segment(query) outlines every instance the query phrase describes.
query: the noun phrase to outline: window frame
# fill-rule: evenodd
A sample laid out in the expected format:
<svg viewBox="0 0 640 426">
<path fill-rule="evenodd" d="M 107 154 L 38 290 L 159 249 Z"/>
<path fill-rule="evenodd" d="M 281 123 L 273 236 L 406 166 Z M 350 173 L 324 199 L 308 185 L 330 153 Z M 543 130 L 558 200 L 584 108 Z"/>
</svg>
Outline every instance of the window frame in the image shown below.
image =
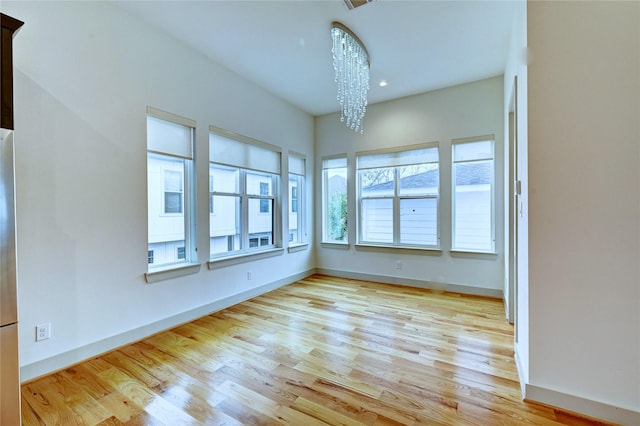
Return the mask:
<svg viewBox="0 0 640 426">
<path fill-rule="evenodd" d="M 197 265 L 197 250 L 196 217 L 197 205 L 195 183 L 195 147 L 196 121 L 187 118 L 151 107 L 147 107 L 146 112 L 147 134 L 147 185 L 149 185 L 149 172 L 148 165 L 151 158 L 175 161 L 182 161 L 182 192 L 181 200 L 182 213 L 165 213 L 165 171 L 162 172 L 161 185 L 161 211 L 159 216 L 174 217 L 183 216 L 185 259 L 177 259 L 168 262 L 158 263 L 155 254 L 155 248 L 147 250 L 154 251 L 154 263 L 147 262 L 147 272 L 145 276 L 147 283 L 163 279 L 162 272 L 170 270 L 183 269 L 193 272 L 189 267 Z M 150 122 L 158 120 L 186 128 L 189 140 L 186 144 L 154 140 L 150 138 L 158 133 L 150 130 Z M 149 247 L 150 235 L 149 223 L 147 229 L 147 244 Z M 149 200 L 147 196 L 147 218 L 149 218 Z M 167 279 L 177 275 L 171 274 Z"/>
<path fill-rule="evenodd" d="M 305 198 L 306 166 L 306 156 L 289 150 L 288 157 L 288 166 L 287 193 L 288 197 L 287 214 L 288 219 L 287 224 L 287 241 L 291 243 L 290 246 L 294 246 L 306 244 Z M 296 232 L 292 233 L 291 221 L 290 221 L 292 214 L 296 214 Z M 289 182 L 295 181 L 296 185 L 289 190 Z M 296 208 L 294 212 L 294 200 Z M 294 189 L 296 197 L 294 199 Z"/>
<path fill-rule="evenodd" d="M 440 211 L 441 183 L 440 150 L 439 141 L 421 144 L 397 147 L 386 149 L 360 152 L 356 152 L 356 192 L 357 244 L 363 246 L 383 247 L 399 249 L 441 250 L 441 218 Z M 420 200 L 423 199 L 435 200 L 436 223 L 435 234 L 435 244 L 425 244 L 407 243 L 401 241 L 402 232 L 401 227 L 401 205 L 403 200 Z M 392 238 L 390 242 L 385 241 L 367 240 L 363 238 L 363 228 L 364 224 L 363 215 L 364 209 L 363 205 L 366 200 L 391 200 L 392 212 Z M 400 170 L 404 167 L 415 165 L 421 166 L 435 163 L 438 179 L 435 195 L 426 191 L 421 194 L 402 194 Z M 390 161 L 388 166 L 370 167 L 360 167 L 360 160 L 366 157 L 387 154 L 400 154 L 425 149 L 435 149 L 436 155 L 436 161 L 430 161 L 418 163 L 409 163 L 391 164 L 395 161 Z M 361 170 L 385 169 L 392 170 L 393 178 L 393 194 L 389 194 L 370 196 L 362 196 L 362 185 Z"/>
<path fill-rule="evenodd" d="M 337 155 L 327 156 L 322 158 L 321 176 L 322 188 L 322 222 L 321 227 L 322 243 L 328 245 L 332 245 L 348 247 L 350 242 L 349 233 L 350 230 L 348 217 L 349 215 L 349 164 L 347 154 L 341 154 Z M 345 185 L 345 189 L 344 193 L 345 197 L 346 211 L 344 239 L 340 240 L 336 239 L 330 239 L 329 234 L 330 226 L 329 222 L 330 218 L 329 211 L 330 203 L 328 191 L 329 187 L 328 177 L 329 171 L 336 169 L 344 170 Z M 331 166 L 332 162 L 335 165 Z"/>
<path fill-rule="evenodd" d="M 214 263 L 224 261 L 225 259 L 251 256 L 280 248 L 282 244 L 281 227 L 282 217 L 280 185 L 282 181 L 281 156 L 281 149 L 276 146 L 244 136 L 213 126 L 209 126 L 210 150 L 209 164 L 210 176 L 212 168 L 233 169 L 238 171 L 238 192 L 230 192 L 216 191 L 210 186 L 209 197 L 220 196 L 233 196 L 239 198 L 240 206 L 239 220 L 240 230 L 240 246 L 238 250 L 213 253 L 211 246 L 211 229 L 209 233 L 209 269 L 215 269 Z M 253 167 L 248 167 L 239 160 L 226 161 L 217 161 L 212 145 L 214 137 L 220 137 L 232 142 L 246 145 L 247 152 L 256 148 L 267 149 L 277 156 L 277 173 Z M 251 200 L 258 200 L 258 215 L 271 215 L 271 244 L 260 245 L 264 238 L 260 233 L 249 234 L 250 219 L 249 207 Z M 247 175 L 263 175 L 269 179 L 271 188 L 270 194 L 263 194 L 262 183 L 257 194 L 251 193 L 247 190 Z M 260 211 L 263 200 L 269 202 L 269 212 Z M 251 245 L 257 237 L 257 245 L 251 248 Z M 228 240 L 227 247 L 231 245 Z"/>
<path fill-rule="evenodd" d="M 496 148 L 495 135 L 485 135 L 474 137 L 453 139 L 451 143 L 451 252 L 474 253 L 496 254 L 496 163 Z M 490 183 L 490 233 L 491 247 L 487 249 L 470 248 L 456 245 L 456 164 L 464 164 L 484 162 L 485 161 L 491 161 L 490 173 L 489 174 L 491 180 Z M 476 158 L 469 160 L 455 160 L 455 147 L 464 144 L 480 143 L 483 142 L 491 142 L 491 157 Z"/>
</svg>

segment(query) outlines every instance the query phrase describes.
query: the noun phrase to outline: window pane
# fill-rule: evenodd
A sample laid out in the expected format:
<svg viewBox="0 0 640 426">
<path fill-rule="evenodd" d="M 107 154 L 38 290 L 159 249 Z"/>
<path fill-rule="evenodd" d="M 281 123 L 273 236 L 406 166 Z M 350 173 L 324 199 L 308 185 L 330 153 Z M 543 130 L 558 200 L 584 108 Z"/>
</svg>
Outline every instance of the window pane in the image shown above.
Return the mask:
<svg viewBox="0 0 640 426">
<path fill-rule="evenodd" d="M 166 264 L 184 260 L 177 257 L 179 247 L 185 247 L 185 218 L 183 212 L 183 197 L 185 162 L 190 160 L 179 159 L 174 157 L 155 154 L 148 154 L 147 174 L 148 178 L 148 252 L 152 252 L 151 262 L 154 266 Z M 167 189 L 173 190 L 181 192 L 167 192 Z"/>
<path fill-rule="evenodd" d="M 324 241 L 346 241 L 348 237 L 347 232 L 347 167 L 339 168 L 325 169 L 323 173 L 323 185 L 325 206 L 323 206 L 325 219 L 324 228 Z"/>
<path fill-rule="evenodd" d="M 393 243 L 393 199 L 362 199 L 362 206 L 361 216 L 362 224 L 362 240 L 369 242 L 378 242 Z"/>
<path fill-rule="evenodd" d="M 209 192 L 239 193 L 239 169 L 210 165 L 209 174 L 210 187 Z"/>
<path fill-rule="evenodd" d="M 250 172 L 246 172 L 246 193 L 249 195 L 258 195 L 269 196 L 273 195 L 272 180 L 272 174 L 261 174 Z"/>
<path fill-rule="evenodd" d="M 428 163 L 430 164 L 424 164 L 400 167 L 398 170 L 399 174 L 399 194 L 403 196 L 410 195 L 437 195 L 439 186 L 439 171 L 438 164 Z"/>
<path fill-rule="evenodd" d="M 433 198 L 425 198 L 421 199 L 400 199 L 400 243 L 405 244 L 430 245 L 437 246 L 437 199 Z"/>
<path fill-rule="evenodd" d="M 238 196 L 220 196 L 216 195 L 212 197 L 215 208 L 215 214 L 210 216 L 210 253 L 215 254 L 236 251 L 240 250 L 241 216 L 241 198 Z"/>
<path fill-rule="evenodd" d="M 250 240 L 254 238 L 267 238 L 268 245 L 273 244 L 273 213 L 272 199 L 265 199 L 249 198 L 248 211 L 248 232 Z M 261 211 L 262 203 L 266 201 L 269 212 L 267 214 Z"/>
<path fill-rule="evenodd" d="M 379 168 L 375 169 L 370 169 L 359 171 L 361 197 L 366 197 L 393 196 L 395 192 L 394 168 Z"/>
<path fill-rule="evenodd" d="M 304 177 L 293 174 L 289 174 L 289 207 L 288 211 L 289 241 L 295 243 L 301 242 L 300 232 L 301 220 L 300 214 L 298 213 L 299 201 L 299 190 Z"/>
<path fill-rule="evenodd" d="M 492 226 L 492 180 L 493 160 L 454 164 L 455 203 L 454 208 L 454 239 L 453 244 L 454 248 L 487 251 L 493 250 Z"/>
</svg>

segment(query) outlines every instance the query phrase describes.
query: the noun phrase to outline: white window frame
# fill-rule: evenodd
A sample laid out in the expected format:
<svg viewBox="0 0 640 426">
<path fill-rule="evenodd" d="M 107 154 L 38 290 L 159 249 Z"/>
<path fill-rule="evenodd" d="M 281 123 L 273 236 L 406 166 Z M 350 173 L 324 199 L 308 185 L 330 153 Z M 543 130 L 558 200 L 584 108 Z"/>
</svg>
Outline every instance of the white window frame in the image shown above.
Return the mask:
<svg viewBox="0 0 640 426">
<path fill-rule="evenodd" d="M 305 203 L 305 186 L 306 164 L 306 156 L 290 151 L 288 154 L 288 165 L 289 177 L 287 183 L 288 199 L 288 204 L 287 213 L 289 217 L 295 213 L 297 221 L 296 225 L 297 241 L 292 243 L 292 246 L 306 243 L 305 214 L 306 216 Z M 293 196 L 292 191 L 289 191 L 289 181 L 296 181 L 297 196 L 296 201 L 297 212 L 293 212 Z M 291 235 L 291 223 L 288 223 L 287 236 Z"/>
<path fill-rule="evenodd" d="M 396 248 L 403 248 L 433 250 L 440 250 L 440 229 L 441 225 L 440 214 L 440 186 L 441 181 L 440 176 L 441 170 L 440 163 L 439 142 L 428 143 L 377 150 L 360 152 L 356 153 L 357 207 L 357 245 Z M 411 199 L 433 199 L 436 203 L 436 244 L 414 244 L 401 242 L 401 219 L 400 215 L 401 209 L 401 201 Z M 380 199 L 392 200 L 392 241 L 388 242 L 363 239 L 363 200 L 373 200 Z M 437 194 L 429 194 L 401 195 L 400 190 L 400 182 L 399 169 L 408 165 L 437 164 L 438 176 Z M 393 195 L 363 196 L 362 192 L 361 171 L 371 169 L 380 169 L 378 168 L 392 169 L 394 178 Z M 400 157 L 411 157 L 406 155 L 412 151 L 435 149 L 437 160 L 416 163 L 410 158 L 390 161 L 388 165 L 378 165 L 374 167 L 369 167 L 361 165 L 368 156 L 373 157 L 386 154 L 396 154 Z"/>
<path fill-rule="evenodd" d="M 280 189 L 281 177 L 281 148 L 276 146 L 222 129 L 211 125 L 209 129 L 210 141 L 210 150 L 209 167 L 231 168 L 238 170 L 239 187 L 237 193 L 233 193 L 214 191 L 210 188 L 209 196 L 234 196 L 240 198 L 240 248 L 236 250 L 212 254 L 209 246 L 210 269 L 214 269 L 213 263 L 228 258 L 236 258 L 281 248 L 282 244 L 281 227 L 282 220 L 281 213 L 281 193 Z M 261 215 L 270 215 L 272 219 L 272 244 L 261 245 L 263 236 L 255 234 L 249 234 L 249 205 L 251 200 L 269 200 L 271 208 L 268 213 L 257 212 Z M 247 190 L 247 174 L 262 174 L 269 175 L 271 189 L 271 194 L 249 194 Z M 277 164 L 262 166 L 259 157 L 260 149 L 264 153 L 269 153 L 277 157 Z M 226 141 L 231 143 L 233 154 L 227 155 L 216 146 L 217 141 Z M 256 238 L 259 244 L 255 247 L 250 247 L 250 241 Z M 246 157 L 242 157 L 242 153 L 237 150 L 245 150 Z"/>
<path fill-rule="evenodd" d="M 451 213 L 451 252 L 463 252 L 495 254 L 496 250 L 496 189 L 495 184 L 496 180 L 495 159 L 495 135 L 485 135 L 476 137 L 453 139 L 451 145 L 451 159 L 452 163 L 451 172 L 451 200 L 452 204 Z M 490 206 L 491 210 L 490 215 L 490 233 L 491 247 L 487 249 L 482 249 L 466 247 L 458 245 L 456 239 L 456 164 L 466 164 L 486 161 L 491 161 L 490 176 Z M 455 160 L 455 147 L 464 144 L 480 143 L 483 142 L 491 142 L 491 155 L 465 160 Z"/>
<path fill-rule="evenodd" d="M 156 157 L 182 160 L 184 165 L 183 180 L 182 205 L 184 220 L 184 236 L 185 258 L 173 262 L 159 263 L 147 263 L 147 271 L 146 278 L 149 283 L 163 278 L 161 272 L 174 269 L 183 269 L 189 273 L 193 273 L 193 268 L 184 268 L 197 265 L 198 269 L 196 243 L 196 229 L 195 164 L 194 148 L 196 121 L 147 106 L 147 158 Z M 170 124 L 186 127 L 189 133 L 188 141 L 181 141 L 177 138 L 169 137 L 165 138 L 150 127 L 157 119 Z M 164 174 L 162 180 L 162 214 L 171 216 L 182 215 L 178 213 L 164 213 Z M 170 278 L 178 275 L 166 276 Z M 149 241 L 149 233 L 146 240 Z"/>
<path fill-rule="evenodd" d="M 348 159 L 346 154 L 330 156 L 322 158 L 322 232 L 322 244 L 349 246 L 349 223 L 347 222 L 346 232 L 343 240 L 333 239 L 329 238 L 329 201 L 328 196 L 329 184 L 328 179 L 329 171 L 333 169 L 344 169 L 346 182 L 345 189 L 347 208 L 347 219 L 349 212 L 349 176 Z"/>
</svg>

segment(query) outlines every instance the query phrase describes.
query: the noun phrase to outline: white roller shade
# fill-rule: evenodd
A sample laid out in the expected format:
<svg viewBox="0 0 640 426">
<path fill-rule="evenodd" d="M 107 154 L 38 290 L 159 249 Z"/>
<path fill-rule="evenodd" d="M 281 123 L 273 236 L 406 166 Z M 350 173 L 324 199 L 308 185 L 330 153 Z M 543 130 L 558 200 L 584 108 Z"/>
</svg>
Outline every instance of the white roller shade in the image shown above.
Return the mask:
<svg viewBox="0 0 640 426">
<path fill-rule="evenodd" d="M 488 140 L 486 141 L 479 141 L 458 143 L 454 140 L 453 149 L 453 158 L 454 162 L 478 160 L 489 159 L 493 159 L 493 141 Z"/>
<path fill-rule="evenodd" d="M 295 154 L 289 153 L 289 173 L 291 173 L 303 176 L 305 175 L 305 159 L 303 156 L 299 156 Z"/>
<path fill-rule="evenodd" d="M 269 149 L 265 143 L 259 145 L 234 139 L 214 133 L 210 133 L 209 145 L 210 153 L 210 161 L 215 163 L 220 164 L 276 174 L 280 174 L 280 151 Z"/>
<path fill-rule="evenodd" d="M 156 117 L 148 109 L 147 122 L 147 149 L 150 151 L 182 158 L 193 159 L 193 127 L 170 120 Z M 169 118 L 172 114 L 164 113 L 165 117 Z M 179 121 L 186 120 L 178 117 Z"/>
<path fill-rule="evenodd" d="M 404 151 L 359 154 L 357 157 L 358 169 L 382 168 L 415 165 L 415 164 L 434 163 L 438 162 L 438 147 L 429 147 Z"/>
<path fill-rule="evenodd" d="M 338 158 L 333 158 L 323 159 L 323 169 L 342 168 L 348 167 L 347 166 L 347 158 L 345 157 L 340 157 Z"/>
</svg>

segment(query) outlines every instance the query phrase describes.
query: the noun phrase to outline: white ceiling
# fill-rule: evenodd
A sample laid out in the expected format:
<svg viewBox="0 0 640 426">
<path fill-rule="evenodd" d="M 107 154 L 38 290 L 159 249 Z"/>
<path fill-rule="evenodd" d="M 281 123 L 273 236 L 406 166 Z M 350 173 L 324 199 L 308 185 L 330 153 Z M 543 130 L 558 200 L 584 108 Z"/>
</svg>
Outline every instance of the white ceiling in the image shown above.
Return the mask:
<svg viewBox="0 0 640 426">
<path fill-rule="evenodd" d="M 319 115 L 339 110 L 332 66 L 330 28 L 332 21 L 338 21 L 349 27 L 364 43 L 371 57 L 371 85 L 369 104 L 500 75 L 504 72 L 514 7 L 512 1 L 421 1 L 377 0 L 350 11 L 342 0 L 306 1 L 128 1 L 118 2 L 119 6 L 158 27 L 231 70 L 313 115 Z M 389 86 L 379 87 L 378 82 L 384 78 Z"/>
</svg>

